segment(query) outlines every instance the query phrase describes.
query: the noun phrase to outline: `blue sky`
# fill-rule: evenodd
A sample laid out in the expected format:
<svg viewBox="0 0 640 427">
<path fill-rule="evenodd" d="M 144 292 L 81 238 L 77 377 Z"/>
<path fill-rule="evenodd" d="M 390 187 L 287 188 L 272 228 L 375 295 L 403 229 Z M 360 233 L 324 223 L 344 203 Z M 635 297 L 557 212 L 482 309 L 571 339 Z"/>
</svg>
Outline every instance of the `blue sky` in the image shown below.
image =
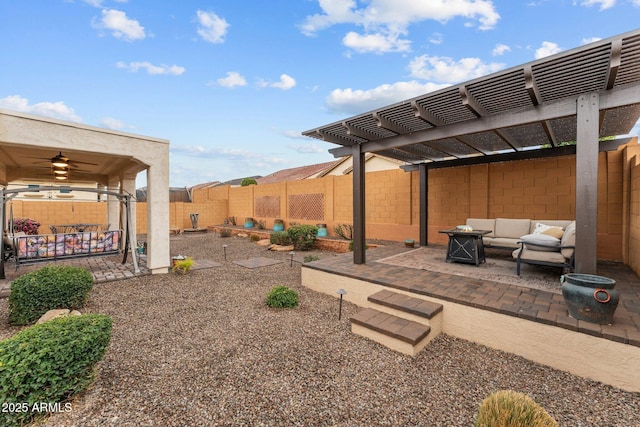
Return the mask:
<svg viewBox="0 0 640 427">
<path fill-rule="evenodd" d="M 334 160 L 327 150 L 336 146 L 300 136 L 301 132 L 366 111 L 638 28 L 640 0 L 540 0 L 536 1 L 432 0 L 274 0 L 270 1 L 208 0 L 153 1 L 147 0 L 0 0 L 0 107 L 170 140 L 170 186 L 190 186 L 199 183 L 268 174 L 281 169 Z M 145 185 L 145 176 L 140 174 L 137 185 Z"/>
</svg>

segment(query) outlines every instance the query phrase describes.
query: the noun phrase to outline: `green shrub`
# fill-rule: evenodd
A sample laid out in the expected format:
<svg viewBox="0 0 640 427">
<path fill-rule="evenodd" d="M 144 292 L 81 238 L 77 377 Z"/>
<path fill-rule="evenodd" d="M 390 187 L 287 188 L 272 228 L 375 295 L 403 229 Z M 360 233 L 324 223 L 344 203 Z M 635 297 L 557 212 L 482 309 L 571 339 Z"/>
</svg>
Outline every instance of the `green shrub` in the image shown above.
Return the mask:
<svg viewBox="0 0 640 427">
<path fill-rule="evenodd" d="M 481 403 L 479 411 L 476 418 L 475 427 L 554 427 L 558 425 L 556 421 L 540 406 L 532 399 L 525 394 L 509 390 L 501 390 L 492 394 Z"/>
<path fill-rule="evenodd" d="M 287 232 L 290 237 L 295 249 L 303 251 L 310 250 L 315 244 L 317 236 L 318 231 L 318 227 L 314 225 L 297 225 L 289 228 Z"/>
<path fill-rule="evenodd" d="M 93 314 L 60 318 L 26 328 L 10 338 L 0 341 L 0 403 L 16 405 L 14 409 L 27 410 L 2 414 L 5 419 L 4 426 L 17 426 L 24 425 L 41 412 L 32 408 L 41 403 L 59 404 L 64 408 L 63 402 L 85 388 L 94 380 L 94 365 L 103 358 L 111 337 L 112 321 L 109 316 Z"/>
<path fill-rule="evenodd" d="M 241 181 L 241 185 L 242 187 L 252 185 L 257 185 L 257 183 L 256 179 L 252 178 L 245 178 Z"/>
<path fill-rule="evenodd" d="M 298 294 L 293 290 L 285 286 L 276 286 L 271 290 L 267 296 L 266 303 L 269 307 L 276 308 L 292 308 L 298 306 Z"/>
<path fill-rule="evenodd" d="M 232 233 L 232 230 L 228 228 L 222 228 L 220 231 L 220 237 L 231 237 Z"/>
<path fill-rule="evenodd" d="M 283 246 L 287 246 L 292 244 L 292 240 L 287 231 L 274 231 L 270 233 L 270 243 Z"/>
<path fill-rule="evenodd" d="M 305 256 L 304 257 L 304 263 L 316 261 L 320 259 L 318 256 L 314 255 L 307 255 Z"/>
<path fill-rule="evenodd" d="M 10 322 L 15 325 L 24 325 L 35 322 L 38 318 L 51 309 L 78 309 L 84 306 L 94 282 L 92 274 L 86 269 L 68 266 L 47 266 L 37 270 L 20 276 L 11 283 L 11 291 L 8 302 L 10 311 L 9 318 Z"/>
<path fill-rule="evenodd" d="M 256 242 L 262 239 L 261 238 L 259 235 L 255 234 L 251 234 L 249 237 L 250 241 L 255 242 Z"/>
</svg>

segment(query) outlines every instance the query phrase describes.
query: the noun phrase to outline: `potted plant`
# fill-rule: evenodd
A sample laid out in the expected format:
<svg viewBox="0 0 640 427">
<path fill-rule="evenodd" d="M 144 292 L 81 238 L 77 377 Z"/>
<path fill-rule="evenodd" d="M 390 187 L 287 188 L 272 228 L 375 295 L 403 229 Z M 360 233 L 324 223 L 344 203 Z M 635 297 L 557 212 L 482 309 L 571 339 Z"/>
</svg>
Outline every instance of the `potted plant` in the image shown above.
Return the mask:
<svg viewBox="0 0 640 427">
<path fill-rule="evenodd" d="M 188 257 L 184 257 L 173 257 L 173 264 L 172 271 L 182 273 L 180 274 L 185 274 L 191 269 L 194 264 L 193 258 L 186 256 Z"/>
</svg>

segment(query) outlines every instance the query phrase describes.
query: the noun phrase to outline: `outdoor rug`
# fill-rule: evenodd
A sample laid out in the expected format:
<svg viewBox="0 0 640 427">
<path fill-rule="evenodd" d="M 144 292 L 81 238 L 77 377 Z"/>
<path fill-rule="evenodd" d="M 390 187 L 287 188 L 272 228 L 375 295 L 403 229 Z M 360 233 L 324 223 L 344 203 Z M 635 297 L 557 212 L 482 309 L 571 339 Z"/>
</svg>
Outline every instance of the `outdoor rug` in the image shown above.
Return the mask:
<svg viewBox="0 0 640 427">
<path fill-rule="evenodd" d="M 490 256 L 486 256 L 486 263 L 482 263 L 478 266 L 455 262 L 445 262 L 446 250 L 442 248 L 426 247 L 421 247 L 413 250 L 378 260 L 381 263 L 436 272 L 494 281 L 514 285 L 544 290 L 557 293 L 561 293 L 560 277 L 563 273 L 561 268 L 556 268 L 521 264 L 521 276 L 516 275 L 516 261 L 504 256 L 495 258 Z"/>
<path fill-rule="evenodd" d="M 257 257 L 239 261 L 234 261 L 233 263 L 241 266 L 246 268 L 250 268 L 250 269 L 268 266 L 282 263 L 284 261 L 263 257 Z"/>
</svg>

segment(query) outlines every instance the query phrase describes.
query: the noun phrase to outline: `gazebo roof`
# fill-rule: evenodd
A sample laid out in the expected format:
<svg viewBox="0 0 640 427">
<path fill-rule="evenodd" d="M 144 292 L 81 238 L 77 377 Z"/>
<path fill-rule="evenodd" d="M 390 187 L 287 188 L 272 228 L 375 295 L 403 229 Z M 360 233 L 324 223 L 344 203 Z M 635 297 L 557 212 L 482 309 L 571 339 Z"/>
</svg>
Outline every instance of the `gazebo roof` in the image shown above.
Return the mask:
<svg viewBox="0 0 640 427">
<path fill-rule="evenodd" d="M 343 146 L 329 151 L 337 157 L 351 154 L 350 146 L 360 144 L 363 152 L 374 152 L 409 163 L 458 162 L 472 163 L 486 161 L 486 156 L 499 155 L 503 158 L 510 153 L 536 157 L 531 151 L 559 147 L 565 142 L 577 141 L 576 102 L 577 96 L 595 93 L 599 95 L 599 137 L 605 137 L 628 134 L 640 117 L 640 30 L 636 30 L 462 83 L 303 132 L 305 135 Z"/>
</svg>

